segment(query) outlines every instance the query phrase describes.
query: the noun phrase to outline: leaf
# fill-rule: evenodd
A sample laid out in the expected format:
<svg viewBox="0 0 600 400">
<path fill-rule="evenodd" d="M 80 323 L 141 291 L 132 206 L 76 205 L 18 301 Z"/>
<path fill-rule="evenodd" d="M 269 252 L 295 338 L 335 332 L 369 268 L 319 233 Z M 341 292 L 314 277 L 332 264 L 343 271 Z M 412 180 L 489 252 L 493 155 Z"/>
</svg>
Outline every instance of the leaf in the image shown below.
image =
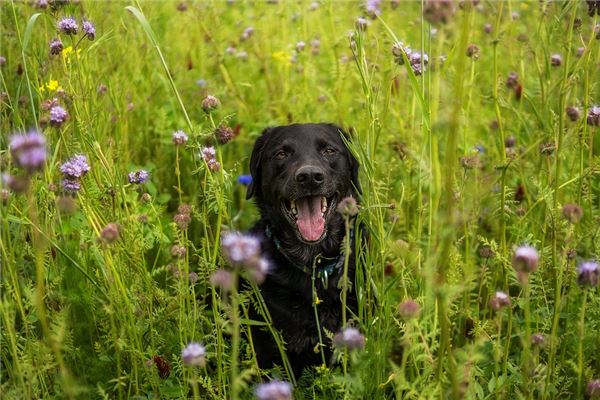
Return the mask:
<svg viewBox="0 0 600 400">
<path fill-rule="evenodd" d="M 36 13 L 32 15 L 28 21 L 24 35 L 22 52 L 25 53 L 32 36 L 33 30 L 34 25 L 36 21 L 41 14 L 42 13 Z"/>
</svg>

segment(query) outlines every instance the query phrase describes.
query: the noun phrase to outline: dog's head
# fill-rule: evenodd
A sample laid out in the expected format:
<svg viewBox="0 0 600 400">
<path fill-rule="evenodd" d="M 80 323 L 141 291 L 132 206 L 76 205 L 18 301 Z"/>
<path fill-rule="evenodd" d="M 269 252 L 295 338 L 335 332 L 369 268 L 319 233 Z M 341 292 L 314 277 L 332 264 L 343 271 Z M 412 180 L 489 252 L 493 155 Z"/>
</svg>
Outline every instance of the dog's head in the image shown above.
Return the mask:
<svg viewBox="0 0 600 400">
<path fill-rule="evenodd" d="M 263 217 L 269 220 L 272 225 L 283 228 L 284 224 L 292 229 L 299 240 L 311 244 L 318 243 L 326 237 L 328 228 L 336 217 L 337 204 L 344 197 L 354 195 L 361 190 L 358 178 L 358 163 L 346 146 L 340 135 L 347 137 L 338 126 L 328 124 L 295 124 L 266 129 L 255 143 L 250 162 L 250 170 L 253 181 L 248 187 L 247 198 L 255 197 Z"/>
</svg>

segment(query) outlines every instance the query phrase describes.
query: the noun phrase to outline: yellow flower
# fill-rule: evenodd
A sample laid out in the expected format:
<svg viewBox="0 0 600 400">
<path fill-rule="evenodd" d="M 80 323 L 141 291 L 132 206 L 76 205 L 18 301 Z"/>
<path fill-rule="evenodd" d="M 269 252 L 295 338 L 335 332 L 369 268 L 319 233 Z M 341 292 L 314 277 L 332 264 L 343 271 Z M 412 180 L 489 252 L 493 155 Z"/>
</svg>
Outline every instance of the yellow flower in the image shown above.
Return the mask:
<svg viewBox="0 0 600 400">
<path fill-rule="evenodd" d="M 44 92 L 47 90 L 52 92 L 55 91 L 63 90 L 63 89 L 59 84 L 57 80 L 50 79 L 47 83 L 43 84 L 38 88 L 40 92 Z"/>
<path fill-rule="evenodd" d="M 323 301 L 317 296 L 315 299 L 314 304 L 317 305 L 321 304 Z"/>
<path fill-rule="evenodd" d="M 73 53 L 75 53 L 72 46 L 67 46 L 69 47 L 64 48 L 61 54 L 63 58 L 64 61 L 65 59 L 68 63 L 71 61 L 71 57 Z M 77 59 L 81 58 L 80 57 L 80 55 L 81 49 L 77 49 L 76 54 Z"/>
<path fill-rule="evenodd" d="M 287 67 L 291 65 L 290 55 L 284 51 L 277 51 L 272 54 L 272 58 L 279 63 Z"/>
<path fill-rule="evenodd" d="M 55 91 L 59 88 L 58 81 L 54 80 L 51 80 L 46 83 L 46 88 L 47 88 L 51 91 Z"/>
</svg>

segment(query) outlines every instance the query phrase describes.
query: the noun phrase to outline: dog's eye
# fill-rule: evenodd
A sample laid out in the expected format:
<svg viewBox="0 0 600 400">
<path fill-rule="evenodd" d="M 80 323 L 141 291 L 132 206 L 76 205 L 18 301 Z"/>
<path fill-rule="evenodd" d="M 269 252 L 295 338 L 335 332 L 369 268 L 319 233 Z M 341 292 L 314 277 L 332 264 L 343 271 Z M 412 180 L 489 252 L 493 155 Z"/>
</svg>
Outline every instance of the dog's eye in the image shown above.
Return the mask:
<svg viewBox="0 0 600 400">
<path fill-rule="evenodd" d="M 331 148 L 325 148 L 327 149 L 323 150 L 323 154 L 326 155 L 331 155 L 335 153 L 336 152 L 335 149 Z"/>
<path fill-rule="evenodd" d="M 287 153 L 285 151 L 281 150 L 277 152 L 274 157 L 277 160 L 282 160 L 286 158 L 287 157 Z"/>
</svg>

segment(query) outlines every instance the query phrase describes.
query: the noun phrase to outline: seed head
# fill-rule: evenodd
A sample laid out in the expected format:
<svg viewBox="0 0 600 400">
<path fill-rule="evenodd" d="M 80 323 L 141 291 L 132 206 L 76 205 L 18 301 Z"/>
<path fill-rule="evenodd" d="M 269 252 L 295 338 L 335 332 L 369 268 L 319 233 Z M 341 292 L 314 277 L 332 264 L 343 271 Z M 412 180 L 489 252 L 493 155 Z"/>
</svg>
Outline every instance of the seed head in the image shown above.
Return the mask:
<svg viewBox="0 0 600 400">
<path fill-rule="evenodd" d="M 258 400 L 292 400 L 292 387 L 290 383 L 283 381 L 275 380 L 268 383 L 258 385 L 256 392 L 256 396 Z"/>
<path fill-rule="evenodd" d="M 567 116 L 569 117 L 570 121 L 574 122 L 578 120 L 580 116 L 580 110 L 579 108 L 574 106 L 569 106 L 571 107 L 567 107 L 566 112 Z"/>
<path fill-rule="evenodd" d="M 186 248 L 184 246 L 178 245 L 173 245 L 170 250 L 171 255 L 175 258 L 180 258 L 180 259 L 184 258 L 187 252 Z"/>
<path fill-rule="evenodd" d="M 221 104 L 218 98 L 215 97 L 211 95 L 207 95 L 203 100 L 201 105 L 204 112 L 209 113 L 210 113 L 215 110 L 218 109 Z"/>
<path fill-rule="evenodd" d="M 561 65 L 562 63 L 562 58 L 560 54 L 554 54 L 552 55 L 551 56 L 551 64 L 553 67 L 557 67 Z"/>
<path fill-rule="evenodd" d="M 197 282 L 199 278 L 198 274 L 195 272 L 190 272 L 188 276 L 188 280 L 193 284 Z"/>
<path fill-rule="evenodd" d="M 60 127 L 68 118 L 68 114 L 66 110 L 60 106 L 55 106 L 50 109 L 50 118 L 49 120 L 51 125 L 58 127 Z"/>
<path fill-rule="evenodd" d="M 546 339 L 544 335 L 540 333 L 536 333 L 531 335 L 531 342 L 532 346 L 537 347 L 543 347 L 545 344 Z"/>
<path fill-rule="evenodd" d="M 563 215 L 567 220 L 574 224 L 578 223 L 581 219 L 583 216 L 583 209 L 579 206 L 577 204 L 573 204 L 569 203 L 570 204 L 565 204 L 562 209 Z"/>
<path fill-rule="evenodd" d="M 95 27 L 91 22 L 87 20 L 83 20 L 82 25 L 82 30 L 89 40 L 92 41 L 94 40 L 96 36 L 96 32 Z"/>
<path fill-rule="evenodd" d="M 110 244 L 114 242 L 119 238 L 120 234 L 120 228 L 118 224 L 114 223 L 108 223 L 102 230 L 100 234 L 100 240 L 104 242 L 105 243 Z"/>
<path fill-rule="evenodd" d="M 531 246 L 525 245 L 517 248 L 512 258 L 513 268 L 518 272 L 529 273 L 537 271 L 539 260 L 539 255 L 537 250 Z"/>
<path fill-rule="evenodd" d="M 466 52 L 467 57 L 472 58 L 475 60 L 477 60 L 480 56 L 480 49 L 477 45 L 473 44 L 469 44 Z"/>
<path fill-rule="evenodd" d="M 174 221 L 178 228 L 184 230 L 188 228 L 190 221 L 191 223 L 191 218 L 190 214 L 183 213 L 179 213 L 174 216 Z"/>
<path fill-rule="evenodd" d="M 298 41 L 296 44 L 296 50 L 297 52 L 301 52 L 305 49 L 306 45 L 307 44 L 303 41 Z"/>
<path fill-rule="evenodd" d="M 484 26 L 484 32 L 488 34 L 490 34 L 492 31 L 492 25 L 490 23 L 486 23 Z"/>
<path fill-rule="evenodd" d="M 515 89 L 519 84 L 519 78 L 517 73 L 515 72 L 510 72 L 507 78 L 506 83 L 506 87 L 511 89 Z"/>
<path fill-rule="evenodd" d="M 407 299 L 402 302 L 398 307 L 398 311 L 400 315 L 403 319 L 408 320 L 418 317 L 420 313 L 421 307 L 416 301 L 411 299 Z"/>
<path fill-rule="evenodd" d="M 60 20 L 57 25 L 60 32 L 65 33 L 63 34 L 73 35 L 77 34 L 78 28 L 78 27 L 77 23 L 75 19 L 70 17 L 67 17 Z"/>
<path fill-rule="evenodd" d="M 359 211 L 357 203 L 353 196 L 348 196 L 340 201 L 337 208 L 337 212 L 341 214 L 346 217 L 352 217 L 358 214 Z"/>
<path fill-rule="evenodd" d="M 52 55 L 56 55 L 60 54 L 63 50 L 63 44 L 61 40 L 57 38 L 54 38 L 49 44 L 50 50 L 50 54 Z"/>
<path fill-rule="evenodd" d="M 146 182 L 149 178 L 150 174 L 145 170 L 136 170 L 138 171 L 130 172 L 128 175 L 128 179 L 131 184 L 142 184 Z"/>
<path fill-rule="evenodd" d="M 600 278 L 600 271 L 598 263 L 591 261 L 587 261 L 580 264 L 578 268 L 578 284 L 582 286 L 587 286 L 594 287 L 598 285 Z"/>
<path fill-rule="evenodd" d="M 182 130 L 179 130 L 172 133 L 172 140 L 173 144 L 178 145 L 184 145 L 188 142 L 188 137 L 186 133 Z"/>
<path fill-rule="evenodd" d="M 583 47 L 578 47 L 576 53 L 576 54 L 578 58 L 582 57 L 583 53 L 584 55 L 585 48 Z"/>
<path fill-rule="evenodd" d="M 498 311 L 505 307 L 509 307 L 511 304 L 510 297 L 505 293 L 501 291 L 497 291 L 494 296 L 490 299 L 490 306 L 494 311 Z"/>
<path fill-rule="evenodd" d="M 157 368 L 158 373 L 159 375 L 162 379 L 166 379 L 170 374 L 171 367 L 169 363 L 162 357 L 158 355 L 155 355 L 152 359 Z"/>
<path fill-rule="evenodd" d="M 71 214 L 77 209 L 77 205 L 74 199 L 70 196 L 59 196 L 56 201 L 56 207 L 61 214 Z"/>
<path fill-rule="evenodd" d="M 222 124 L 218 127 L 217 127 L 214 133 L 218 142 L 222 145 L 226 144 L 232 140 L 235 136 L 233 130 L 228 126 L 224 124 Z"/>
<path fill-rule="evenodd" d="M 586 0 L 588 7 L 588 14 L 591 18 L 595 16 L 593 15 L 597 13 L 600 17 L 600 1 L 596 0 Z"/>
<path fill-rule="evenodd" d="M 347 327 L 340 332 L 335 335 L 333 339 L 333 346 L 339 349 L 345 348 L 349 350 L 363 349 L 365 344 L 365 339 L 358 329 L 351 327 Z"/>
<path fill-rule="evenodd" d="M 23 168 L 30 173 L 34 172 L 43 168 L 47 156 L 46 141 L 44 136 L 38 130 L 30 130 L 29 132 L 12 135 L 9 140 L 10 151 L 15 164 Z"/>
<path fill-rule="evenodd" d="M 188 215 L 192 213 L 193 209 L 193 208 L 190 204 L 184 203 L 183 203 L 178 206 L 178 213 Z"/>
<path fill-rule="evenodd" d="M 552 155 L 556 147 L 554 142 L 547 142 L 549 143 L 544 143 L 540 144 L 540 153 L 543 155 L 549 156 Z"/>
<path fill-rule="evenodd" d="M 205 347 L 199 343 L 195 342 L 191 342 L 183 349 L 181 355 L 184 365 L 191 367 L 197 366 L 201 367 L 205 366 L 206 361 L 205 357 L 206 353 Z"/>
<path fill-rule="evenodd" d="M 454 3 L 452 0 L 426 0 L 423 11 L 425 19 L 433 24 L 438 24 L 440 23 L 445 24 L 449 22 L 453 16 L 454 12 L 455 12 Z"/>
</svg>

